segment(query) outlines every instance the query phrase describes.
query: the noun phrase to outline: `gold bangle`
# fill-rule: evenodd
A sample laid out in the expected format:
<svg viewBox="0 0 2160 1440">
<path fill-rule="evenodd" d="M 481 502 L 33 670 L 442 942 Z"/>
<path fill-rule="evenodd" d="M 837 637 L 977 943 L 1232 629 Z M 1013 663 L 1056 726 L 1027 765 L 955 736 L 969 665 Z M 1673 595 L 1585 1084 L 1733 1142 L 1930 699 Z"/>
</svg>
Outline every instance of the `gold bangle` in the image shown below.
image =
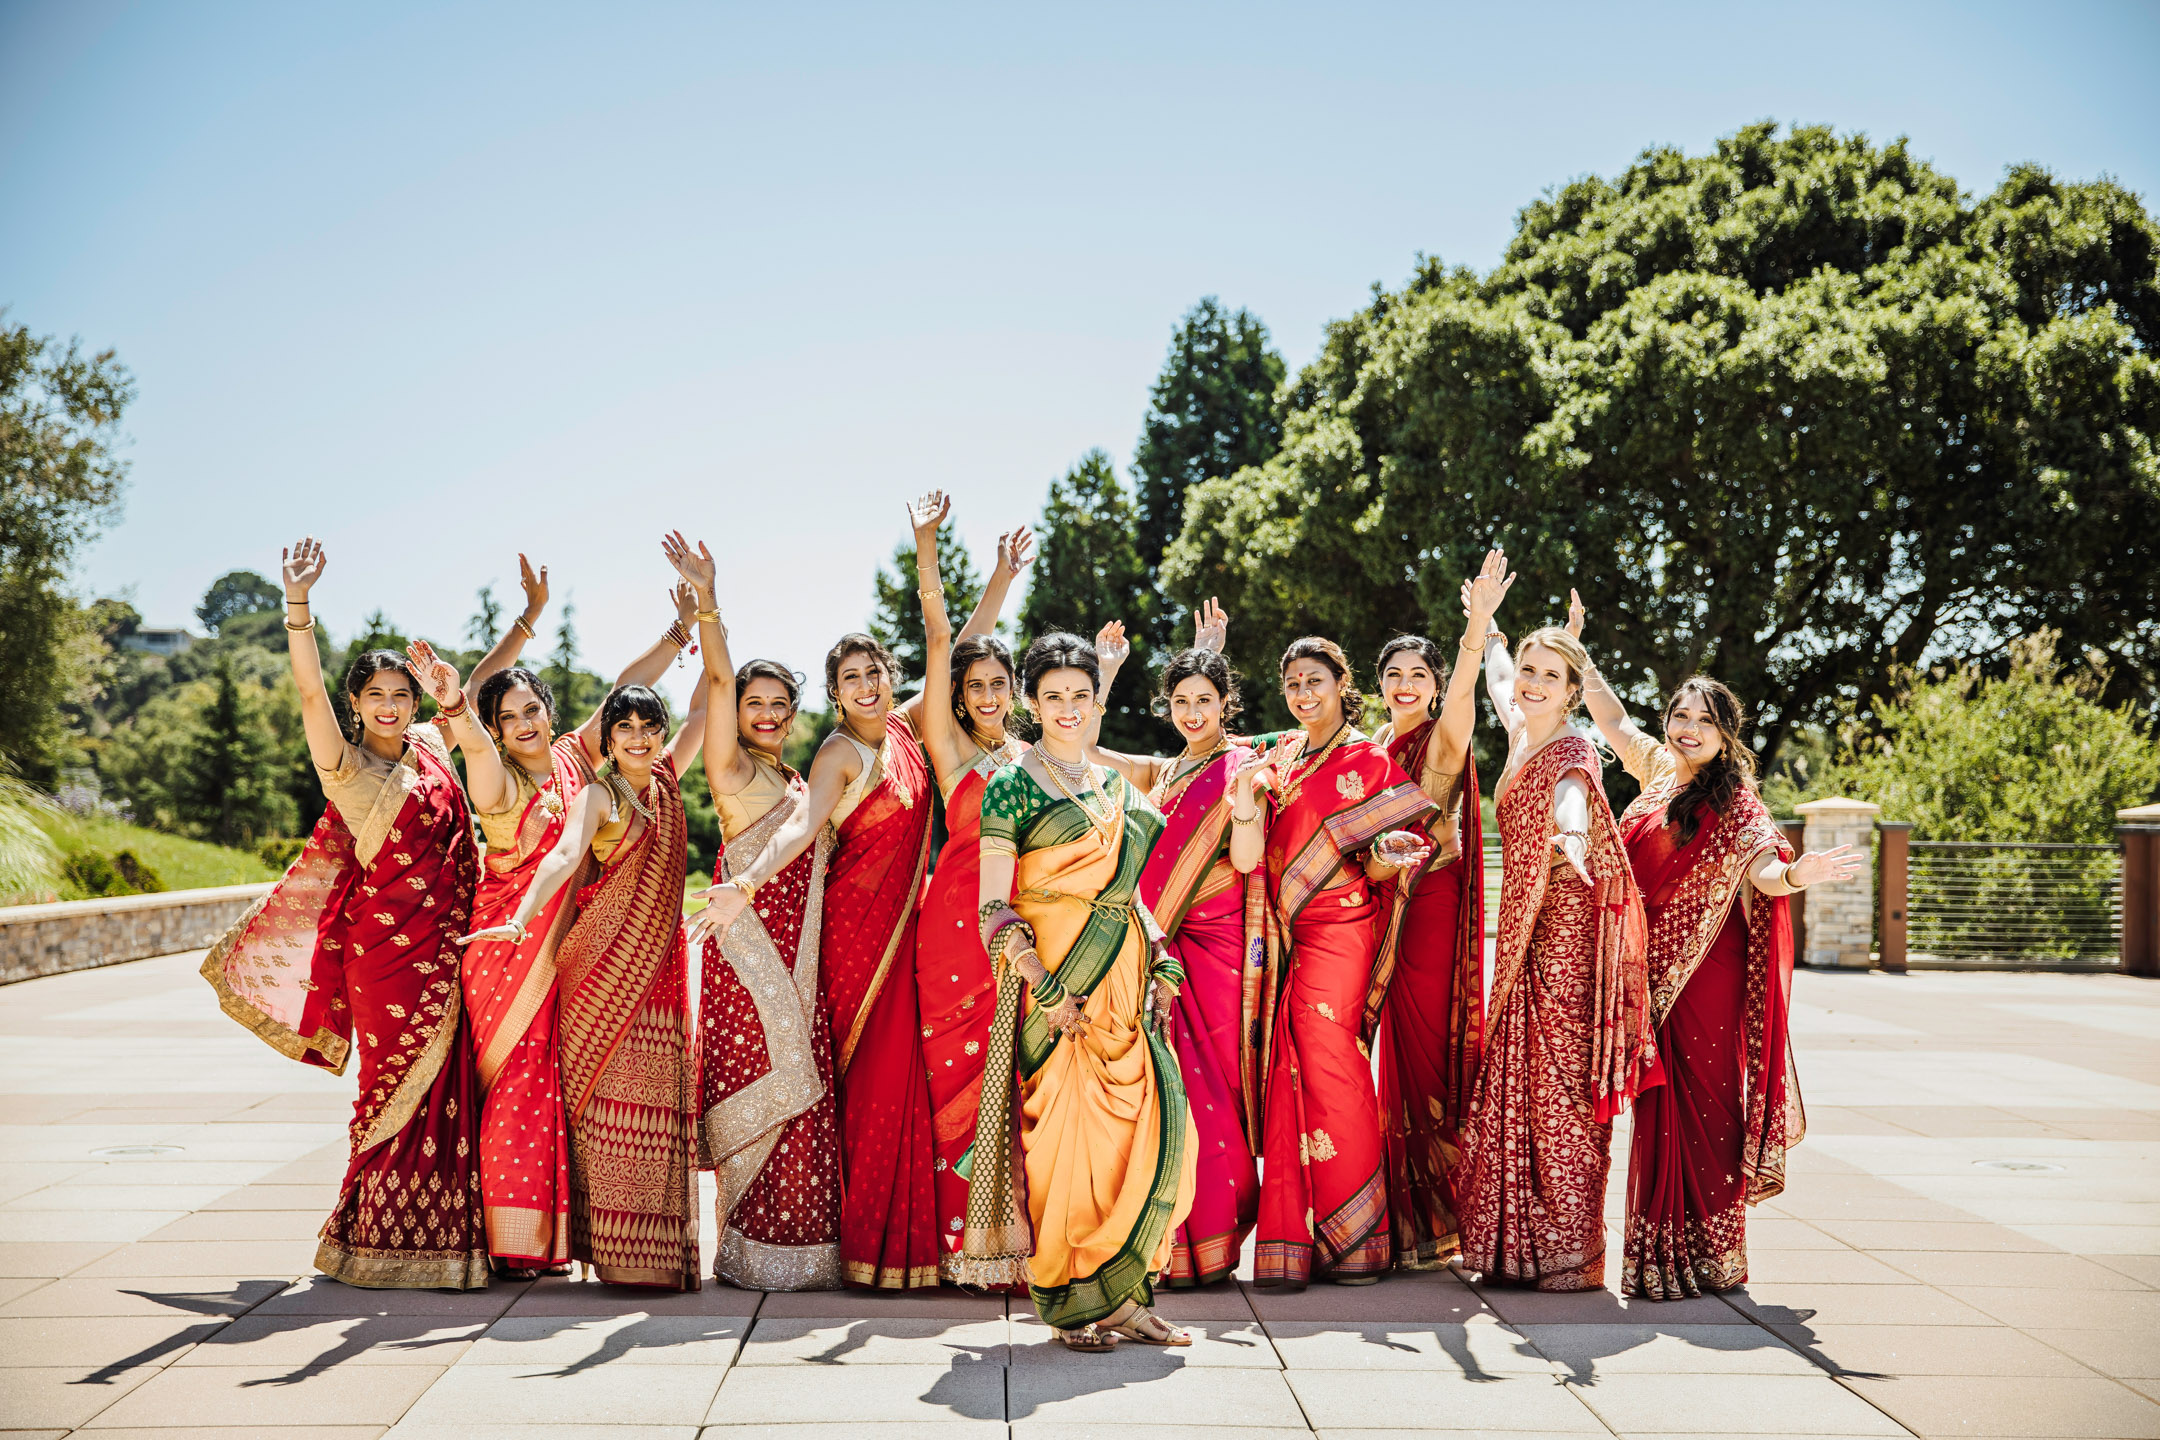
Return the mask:
<svg viewBox="0 0 2160 1440">
<path fill-rule="evenodd" d="M 284 624 L 288 631 L 299 632 L 311 631 L 315 628 L 312 620 L 296 625 L 292 623 L 289 619 L 285 619 Z"/>
<path fill-rule="evenodd" d="M 760 887 L 760 882 L 755 882 L 745 873 L 733 877 L 726 883 L 740 890 L 746 901 L 754 900 L 755 891 Z"/>
<path fill-rule="evenodd" d="M 694 612 L 694 619 L 703 622 L 720 623 L 721 613 L 719 609 L 715 608 L 710 610 L 699 609 Z"/>
<path fill-rule="evenodd" d="M 918 593 L 921 598 L 928 599 L 933 598 L 944 599 L 945 589 L 941 584 L 934 587 L 919 587 Z"/>
<path fill-rule="evenodd" d="M 1249 825 L 1258 823 L 1261 817 L 1260 812 L 1257 808 L 1251 816 L 1239 816 L 1233 811 L 1231 817 L 1232 823 L 1236 825 Z"/>
<path fill-rule="evenodd" d="M 521 614 L 513 620 L 514 628 L 522 630 L 528 639 L 537 639 L 536 632 Z"/>
</svg>

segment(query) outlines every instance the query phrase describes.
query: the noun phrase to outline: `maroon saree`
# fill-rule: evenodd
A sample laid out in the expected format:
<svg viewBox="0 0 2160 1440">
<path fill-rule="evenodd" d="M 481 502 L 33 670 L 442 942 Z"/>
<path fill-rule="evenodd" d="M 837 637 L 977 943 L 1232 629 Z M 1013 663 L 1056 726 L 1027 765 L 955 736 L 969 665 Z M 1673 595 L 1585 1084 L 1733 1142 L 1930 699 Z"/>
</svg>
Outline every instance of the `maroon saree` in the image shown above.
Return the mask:
<svg viewBox="0 0 2160 1440">
<path fill-rule="evenodd" d="M 1665 809 L 1678 791 L 1668 761 L 1620 821 L 1647 909 L 1650 999 L 1665 1082 L 1635 1104 L 1624 1239 L 1623 1293 L 1670 1300 L 1732 1288 L 1746 1281 L 1745 1208 L 1783 1190 L 1785 1150 L 1802 1139 L 1806 1126 L 1792 1069 L 1787 1027 L 1793 955 L 1789 900 L 1756 893 L 1748 875 L 1768 853 L 1790 860 L 1793 853 L 1757 794 L 1743 789 L 1723 815 L 1707 816 L 1693 841 L 1683 847 Z"/>
<path fill-rule="evenodd" d="M 873 1288 L 929 1287 L 940 1283 L 932 1163 L 932 1121 L 913 969 L 918 913 L 928 855 L 933 787 L 923 753 L 906 721 L 889 715 L 876 784 L 841 822 L 828 864 L 820 954 L 823 996 L 835 1045 L 842 1160 L 841 1254 L 843 1279 L 849 1285 Z"/>
<path fill-rule="evenodd" d="M 315 1264 L 323 1273 L 349 1284 L 377 1288 L 485 1288 L 489 1277 L 477 1140 L 482 1096 L 461 1006 L 460 952 L 452 942 L 470 918 L 478 859 L 466 804 L 456 776 L 423 736 L 408 735 L 405 754 L 356 834 L 332 803 L 278 885 L 212 947 L 201 968 L 226 1013 L 285 1055 L 342 1074 L 358 1039 L 358 1096 L 349 1130 L 352 1153 L 335 1208 L 322 1229 Z"/>
<path fill-rule="evenodd" d="M 1421 874 L 1404 878 L 1412 889 L 1403 912 L 1393 974 L 1387 989 L 1376 1045 L 1392 1236 L 1397 1264 L 1410 1269 L 1430 1268 L 1460 1252 L 1453 1179 L 1460 1162 L 1461 1123 L 1479 1065 L 1484 1017 L 1483 934 L 1483 857 L 1478 785 L 1474 759 L 1465 755 L 1454 825 L 1437 813 L 1428 820 L 1435 851 Z M 1418 776 L 1435 721 L 1390 741 L 1389 756 L 1406 775 Z"/>
</svg>

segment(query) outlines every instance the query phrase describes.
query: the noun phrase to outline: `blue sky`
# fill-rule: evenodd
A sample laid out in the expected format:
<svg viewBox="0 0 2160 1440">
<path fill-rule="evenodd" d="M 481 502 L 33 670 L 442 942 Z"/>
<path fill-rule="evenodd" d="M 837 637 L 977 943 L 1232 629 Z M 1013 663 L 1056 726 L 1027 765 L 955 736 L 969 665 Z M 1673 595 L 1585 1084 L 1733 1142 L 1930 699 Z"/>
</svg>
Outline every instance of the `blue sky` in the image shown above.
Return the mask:
<svg viewBox="0 0 2160 1440">
<path fill-rule="evenodd" d="M 132 594 L 151 623 L 183 623 L 210 578 L 238 565 L 272 571 L 280 542 L 312 530 L 332 553 L 318 613 L 340 632 L 378 605 L 408 629 L 454 637 L 481 582 L 514 591 L 518 549 L 550 564 L 557 600 L 575 600 L 587 663 L 609 671 L 665 624 L 659 532 L 676 525 L 715 544 L 736 655 L 769 654 L 814 673 L 829 640 L 866 617 L 873 569 L 904 535 L 903 497 L 942 484 L 983 561 L 996 531 L 1038 514 L 1049 481 L 1092 445 L 1127 463 L 1173 323 L 1202 294 L 1256 311 L 1294 367 L 1380 282 L 1398 284 L 1421 251 L 1482 268 L 1498 258 L 1520 205 L 1570 177 L 1614 173 L 1654 143 L 1694 149 L 1761 117 L 1900 136 L 1975 192 L 2027 158 L 2079 179 L 2108 173 L 2153 201 L 2160 176 L 2160 4 L 878 7 L 0 3 L 0 301 L 15 322 L 117 350 L 138 376 L 126 516 L 86 558 L 83 590 Z"/>
</svg>

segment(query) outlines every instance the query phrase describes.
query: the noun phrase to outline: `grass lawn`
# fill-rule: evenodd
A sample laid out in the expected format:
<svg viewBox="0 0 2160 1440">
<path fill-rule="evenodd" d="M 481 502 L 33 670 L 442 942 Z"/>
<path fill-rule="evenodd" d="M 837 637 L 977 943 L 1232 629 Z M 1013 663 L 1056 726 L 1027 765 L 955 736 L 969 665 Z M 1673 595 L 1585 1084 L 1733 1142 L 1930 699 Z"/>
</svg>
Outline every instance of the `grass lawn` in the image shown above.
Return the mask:
<svg viewBox="0 0 2160 1440">
<path fill-rule="evenodd" d="M 45 813 L 38 818 L 39 826 L 55 843 L 63 858 L 85 852 L 109 855 L 128 850 L 153 871 L 170 891 L 275 880 L 279 873 L 252 854 L 107 819 L 84 819 L 61 813 Z M 63 878 L 60 899 L 86 899 L 83 892 Z"/>
</svg>

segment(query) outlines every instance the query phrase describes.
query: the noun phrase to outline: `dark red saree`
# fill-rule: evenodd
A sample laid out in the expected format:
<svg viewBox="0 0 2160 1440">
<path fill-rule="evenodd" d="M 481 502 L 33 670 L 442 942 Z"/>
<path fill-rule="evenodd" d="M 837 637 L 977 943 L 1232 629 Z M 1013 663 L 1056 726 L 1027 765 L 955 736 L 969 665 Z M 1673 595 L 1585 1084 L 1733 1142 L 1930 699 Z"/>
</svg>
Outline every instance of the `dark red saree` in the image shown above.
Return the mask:
<svg viewBox="0 0 2160 1440">
<path fill-rule="evenodd" d="M 349 1130 L 352 1153 L 336 1206 L 321 1231 L 315 1263 L 323 1273 L 350 1284 L 378 1288 L 485 1288 L 489 1276 L 477 1142 L 481 1092 L 461 1007 L 459 936 L 470 918 L 478 859 L 464 796 L 454 773 L 423 737 L 408 736 L 406 752 L 357 838 L 334 804 L 327 808 L 301 853 L 275 888 L 211 949 L 201 969 L 227 1013 L 285 1055 L 342 1074 L 358 1038 L 358 1096 Z"/>
<path fill-rule="evenodd" d="M 1785 1149 L 1801 1140 L 1805 1126 L 1792 1069 L 1787 1027 L 1793 954 L 1789 900 L 1757 893 L 1747 875 L 1769 853 L 1791 860 L 1792 851 L 1756 793 L 1744 789 L 1723 815 L 1707 816 L 1693 841 L 1681 846 L 1677 827 L 1666 824 L 1666 806 L 1678 791 L 1668 765 L 1622 818 L 1628 853 L 1647 905 L 1651 1006 L 1666 1083 L 1636 1102 L 1630 1156 L 1622 1293 L 1670 1300 L 1732 1288 L 1746 1281 L 1745 1208 L 1783 1190 Z"/>
<path fill-rule="evenodd" d="M 875 1288 L 925 1287 L 940 1284 L 932 1163 L 932 1121 L 914 979 L 917 919 L 927 861 L 933 804 L 930 774 L 922 750 L 904 719 L 889 715 L 878 783 L 841 822 L 828 864 L 821 952 L 821 982 L 834 1043 L 841 1131 L 842 1179 L 841 1253 L 843 1278 L 848 1285 Z"/>
</svg>

